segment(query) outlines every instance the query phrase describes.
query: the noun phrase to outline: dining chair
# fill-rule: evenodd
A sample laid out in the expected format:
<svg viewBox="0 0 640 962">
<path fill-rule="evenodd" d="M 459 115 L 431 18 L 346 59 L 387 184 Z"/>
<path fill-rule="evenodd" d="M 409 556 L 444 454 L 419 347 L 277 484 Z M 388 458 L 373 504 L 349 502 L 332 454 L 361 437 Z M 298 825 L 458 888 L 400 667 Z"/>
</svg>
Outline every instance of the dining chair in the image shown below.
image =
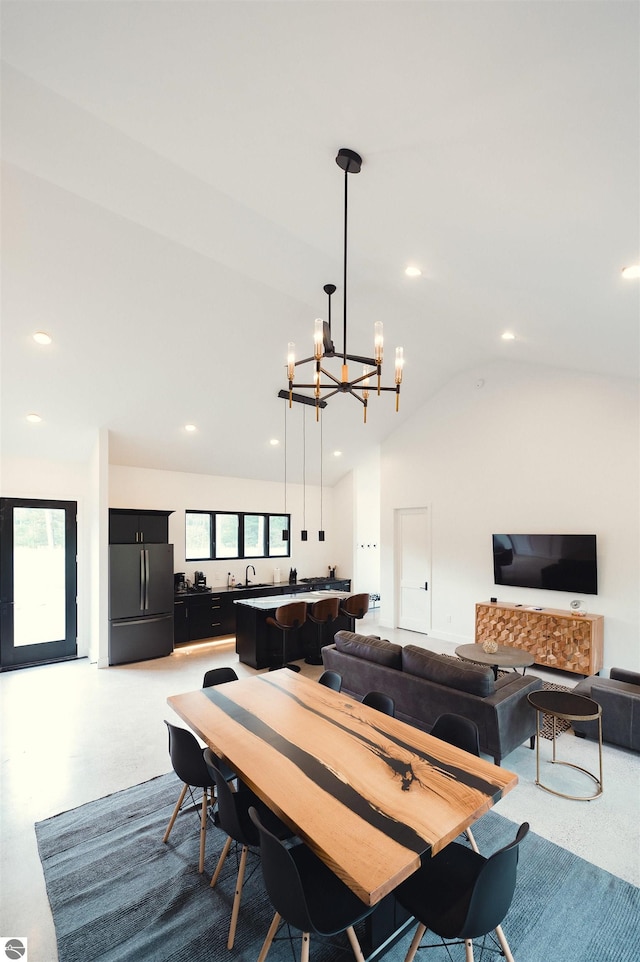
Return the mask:
<svg viewBox="0 0 640 962">
<path fill-rule="evenodd" d="M 322 640 L 323 630 L 333 621 L 337 618 L 339 613 L 340 599 L 337 597 L 332 597 L 319 600 L 308 607 L 307 615 L 308 619 L 316 625 L 316 650 L 308 654 L 305 658 L 306 663 L 314 665 L 322 665 Z"/>
<path fill-rule="evenodd" d="M 225 683 L 238 680 L 238 675 L 232 667 L 228 666 L 222 666 L 206 671 L 203 679 L 202 688 L 213 687 Z"/>
<path fill-rule="evenodd" d="M 363 618 L 368 611 L 370 598 L 368 594 L 363 593 L 350 596 L 342 601 L 340 608 L 340 613 L 349 619 L 349 630 L 355 632 L 355 621 Z"/>
<path fill-rule="evenodd" d="M 322 673 L 318 679 L 318 683 L 335 691 L 340 692 L 342 685 L 342 677 L 338 672 L 328 669 Z"/>
<path fill-rule="evenodd" d="M 241 848 L 227 944 L 228 949 L 233 949 L 248 857 L 250 853 L 259 854 L 259 833 L 249 816 L 249 809 L 252 805 L 259 812 L 263 821 L 278 838 L 289 839 L 295 834 L 273 813 L 266 807 L 250 789 L 239 780 L 235 792 L 224 775 L 224 763 L 207 747 L 203 755 L 206 766 L 216 785 L 218 804 L 219 827 L 228 835 L 210 883 L 211 888 L 215 887 L 228 854 L 233 843 Z"/>
<path fill-rule="evenodd" d="M 362 704 L 369 706 L 392 717 L 395 715 L 395 702 L 393 698 L 385 693 L 373 690 L 366 693 L 362 700 Z"/>
<path fill-rule="evenodd" d="M 193 803 L 193 808 L 198 808 L 191 789 L 196 788 L 202 789 L 199 864 L 198 872 L 203 873 L 205 852 L 208 806 L 214 804 L 215 796 L 214 791 L 215 783 L 206 766 L 203 756 L 203 750 L 192 733 L 166 721 L 169 739 L 169 752 L 173 769 L 184 784 L 162 840 L 166 844 L 177 817 L 181 809 L 188 790 Z"/>
<path fill-rule="evenodd" d="M 374 907 L 366 905 L 303 842 L 289 848 L 265 826 L 255 807 L 250 807 L 249 814 L 259 833 L 262 871 L 266 889 L 275 911 L 274 916 L 257 961 L 264 962 L 282 921 L 302 932 L 301 962 L 308 961 L 310 933 L 330 938 L 345 931 L 357 962 L 364 962 L 364 957 L 353 926 L 373 912 Z"/>
<path fill-rule="evenodd" d="M 500 947 L 498 951 L 510 962 L 514 961 L 501 925 L 510 907 L 515 890 L 519 849 L 520 844 L 530 830 L 526 821 L 518 829 L 514 840 L 488 858 L 459 843 L 452 842 L 432 858 L 425 859 L 418 870 L 393 891 L 396 899 L 419 923 L 404 962 L 412 962 L 418 949 L 442 948 L 442 945 L 420 945 L 427 929 L 439 936 L 448 951 L 450 945 L 464 944 L 466 962 L 473 962 L 473 941 L 494 931 Z"/>
<path fill-rule="evenodd" d="M 442 713 L 436 720 L 431 730 L 430 734 L 452 745 L 478 757 L 480 756 L 479 739 L 479 733 L 477 725 L 472 719 L 453 713 Z M 479 851 L 471 829 L 467 827 L 465 834 L 471 846 L 475 852 Z"/>
<path fill-rule="evenodd" d="M 278 629 L 282 635 L 282 664 L 272 666 L 270 670 L 286 667 L 293 671 L 300 672 L 300 666 L 286 663 L 286 642 L 287 634 L 297 630 L 305 623 L 307 616 L 307 602 L 293 602 L 281 606 L 276 609 L 273 617 L 267 616 L 266 623 Z"/>
</svg>

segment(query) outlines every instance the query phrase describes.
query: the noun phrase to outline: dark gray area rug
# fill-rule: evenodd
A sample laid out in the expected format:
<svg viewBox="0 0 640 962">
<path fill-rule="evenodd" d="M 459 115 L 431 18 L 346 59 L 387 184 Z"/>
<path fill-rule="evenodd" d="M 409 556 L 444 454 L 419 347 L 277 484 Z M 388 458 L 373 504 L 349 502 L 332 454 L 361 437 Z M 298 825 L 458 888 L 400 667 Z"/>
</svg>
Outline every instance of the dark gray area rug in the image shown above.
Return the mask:
<svg viewBox="0 0 640 962">
<path fill-rule="evenodd" d="M 35 830 L 58 941 L 59 962 L 217 962 L 224 959 L 255 962 L 273 913 L 264 891 L 259 866 L 245 885 L 235 945 L 229 953 L 226 943 L 237 865 L 230 856 L 215 890 L 208 885 L 225 837 L 213 824 L 208 831 L 205 875 L 198 875 L 199 817 L 194 811 L 180 814 L 167 845 L 161 840 L 181 786 L 173 772 L 37 823 Z M 536 825 L 522 844 L 515 898 L 503 926 L 516 962 L 636 962 L 640 957 L 640 890 L 536 835 Z M 473 826 L 482 853 L 489 854 L 514 837 L 516 825 L 492 811 Z M 344 950 L 311 938 L 311 962 L 331 962 L 354 958 L 344 938 Z M 274 943 L 268 957 L 269 962 L 299 959 L 299 940 L 293 955 L 288 942 Z M 403 962 L 411 932 L 387 952 L 384 960 Z M 450 959 L 444 949 L 435 949 L 423 958 L 432 962 Z M 576 802 L 576 817 L 589 818 L 589 808 Z M 452 948 L 452 959 L 464 959 L 463 947 Z"/>
</svg>

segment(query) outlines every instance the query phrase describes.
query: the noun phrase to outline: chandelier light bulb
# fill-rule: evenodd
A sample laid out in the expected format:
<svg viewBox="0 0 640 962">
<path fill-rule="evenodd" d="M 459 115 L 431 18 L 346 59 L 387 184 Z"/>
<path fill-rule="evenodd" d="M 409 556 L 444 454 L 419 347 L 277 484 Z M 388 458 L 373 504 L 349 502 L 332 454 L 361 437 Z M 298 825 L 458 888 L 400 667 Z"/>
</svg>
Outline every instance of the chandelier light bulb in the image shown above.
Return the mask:
<svg viewBox="0 0 640 962">
<path fill-rule="evenodd" d="M 640 278 L 640 263 L 635 265 L 631 265 L 624 268 L 621 273 L 624 279 L 636 279 Z"/>
<path fill-rule="evenodd" d="M 320 360 L 322 358 L 324 337 L 324 322 L 322 318 L 315 318 L 314 337 L 314 355 L 316 360 Z"/>
<path fill-rule="evenodd" d="M 295 365 L 295 342 L 289 342 L 287 352 L 287 363 L 288 377 L 289 381 L 294 381 Z"/>
<path fill-rule="evenodd" d="M 383 323 L 380 321 L 376 321 L 374 325 L 374 350 L 376 363 L 381 364 L 383 359 Z"/>
<path fill-rule="evenodd" d="M 401 384 L 402 380 L 404 362 L 403 347 L 396 347 L 395 356 L 395 382 L 397 385 Z"/>
</svg>

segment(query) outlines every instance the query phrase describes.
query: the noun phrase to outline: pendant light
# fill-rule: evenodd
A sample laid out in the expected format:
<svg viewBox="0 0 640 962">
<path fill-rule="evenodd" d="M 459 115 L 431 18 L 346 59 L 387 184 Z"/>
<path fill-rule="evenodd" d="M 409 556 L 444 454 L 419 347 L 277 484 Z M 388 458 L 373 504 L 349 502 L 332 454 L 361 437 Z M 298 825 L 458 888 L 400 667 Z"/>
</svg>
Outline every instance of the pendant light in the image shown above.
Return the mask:
<svg viewBox="0 0 640 962">
<path fill-rule="evenodd" d="M 323 418 L 320 421 L 320 528 L 318 532 L 318 538 L 319 542 L 325 542 L 325 532 L 323 528 Z"/>
<path fill-rule="evenodd" d="M 303 406 L 302 411 L 303 433 L 303 528 L 301 532 L 301 541 L 308 541 L 308 532 L 306 528 L 306 424 L 305 409 Z"/>
<path fill-rule="evenodd" d="M 284 409 L 284 515 L 286 520 L 287 512 L 287 407 L 285 404 Z M 289 541 L 289 528 L 285 527 L 282 531 L 282 539 L 285 543 Z"/>
</svg>

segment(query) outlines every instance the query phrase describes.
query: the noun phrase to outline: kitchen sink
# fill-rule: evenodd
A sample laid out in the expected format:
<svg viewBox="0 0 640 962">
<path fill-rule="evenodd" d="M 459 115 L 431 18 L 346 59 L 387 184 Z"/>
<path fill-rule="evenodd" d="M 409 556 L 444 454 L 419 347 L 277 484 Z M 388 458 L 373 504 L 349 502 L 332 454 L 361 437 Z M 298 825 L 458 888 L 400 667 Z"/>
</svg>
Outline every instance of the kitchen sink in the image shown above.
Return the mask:
<svg viewBox="0 0 640 962">
<path fill-rule="evenodd" d="M 237 589 L 245 589 L 243 590 L 258 588 L 266 587 L 271 586 L 267 583 L 258 583 L 251 582 L 247 585 L 236 583 L 233 587 Z"/>
</svg>

